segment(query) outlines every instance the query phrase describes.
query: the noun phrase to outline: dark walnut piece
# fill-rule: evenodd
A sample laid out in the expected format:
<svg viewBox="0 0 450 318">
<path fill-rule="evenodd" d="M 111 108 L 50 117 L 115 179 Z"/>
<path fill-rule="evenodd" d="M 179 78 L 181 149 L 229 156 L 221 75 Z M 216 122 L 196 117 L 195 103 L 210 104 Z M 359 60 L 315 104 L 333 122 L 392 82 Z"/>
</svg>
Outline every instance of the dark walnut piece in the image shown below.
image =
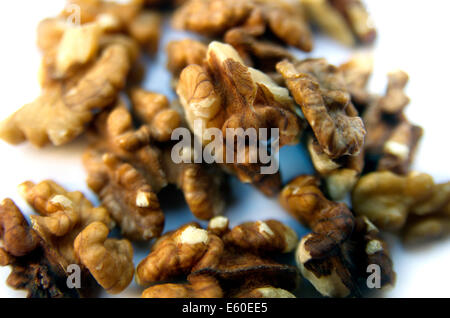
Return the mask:
<svg viewBox="0 0 450 318">
<path fill-rule="evenodd" d="M 291 290 L 295 288 L 297 277 L 295 269 L 290 266 L 277 263 L 272 258 L 275 254 L 290 252 L 296 247 L 297 237 L 291 229 L 277 221 L 255 222 L 248 222 L 228 231 L 228 220 L 223 217 L 215 217 L 210 222 L 209 230 L 203 230 L 196 224 L 188 224 L 173 232 L 167 234 L 157 241 L 151 253 L 137 266 L 137 280 L 139 284 L 144 285 L 166 280 L 173 280 L 182 275 L 187 275 L 188 284 L 165 284 L 152 286 L 144 291 L 143 297 L 185 297 L 186 295 L 194 297 L 244 297 L 248 295 L 259 295 L 263 297 L 293 297 L 286 289 Z M 205 286 L 205 292 L 201 293 L 197 286 Z"/>
<path fill-rule="evenodd" d="M 301 222 L 311 228 L 312 232 L 302 238 L 296 252 L 296 261 L 302 275 L 324 296 L 333 297 L 359 296 L 366 291 L 367 269 L 370 264 L 380 265 L 381 275 L 381 287 L 394 284 L 395 274 L 392 269 L 392 262 L 389 256 L 386 245 L 379 236 L 376 227 L 366 218 L 355 218 L 345 204 L 332 202 L 326 199 L 318 187 L 319 183 L 316 177 L 309 176 L 298 176 L 281 191 L 280 200 L 282 205 Z"/>
<path fill-rule="evenodd" d="M 277 66 L 278 72 L 283 75 L 287 85 L 296 102 L 300 105 L 306 119 L 310 125 L 319 144 L 327 155 L 333 159 L 348 155 L 357 155 L 362 149 L 366 132 L 363 122 L 351 101 L 347 86 L 341 71 L 334 66 L 329 64 L 325 59 L 308 59 L 296 62 L 282 61 Z"/>
<path fill-rule="evenodd" d="M 372 98 L 363 115 L 364 122 L 367 129 L 367 134 L 365 142 L 366 159 L 369 170 L 388 171 L 404 175 L 408 173 L 420 140 L 423 134 L 423 129 L 419 126 L 410 123 L 403 112 L 405 108 L 409 103 L 409 99 L 403 91 L 408 81 L 408 75 L 402 71 L 397 71 L 389 74 L 389 83 L 385 96 Z"/>
<path fill-rule="evenodd" d="M 47 244 L 39 236 L 28 224 L 24 217 L 13 201 L 9 199 L 4 199 L 0 205 L 0 241 L 2 245 L 0 249 L 0 265 L 3 266 L 11 265 L 12 271 L 7 279 L 7 285 L 15 289 L 26 290 L 28 298 L 51 298 L 80 297 L 80 292 L 76 289 L 71 289 L 67 287 L 67 274 L 59 259 L 59 255 Z"/>
</svg>

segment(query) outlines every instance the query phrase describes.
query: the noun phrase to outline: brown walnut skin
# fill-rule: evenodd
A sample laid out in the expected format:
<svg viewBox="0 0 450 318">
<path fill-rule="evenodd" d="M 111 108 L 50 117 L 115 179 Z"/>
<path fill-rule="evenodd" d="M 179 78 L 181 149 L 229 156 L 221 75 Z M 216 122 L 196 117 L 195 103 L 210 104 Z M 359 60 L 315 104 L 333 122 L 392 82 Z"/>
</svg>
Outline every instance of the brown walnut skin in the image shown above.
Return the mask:
<svg viewBox="0 0 450 318">
<path fill-rule="evenodd" d="M 133 125 L 133 119 L 123 100 L 119 100 L 114 107 L 108 112 L 101 113 L 95 121 L 95 125 L 92 136 L 92 147 L 101 152 L 110 152 L 117 156 L 122 160 L 129 163 L 138 170 L 143 175 L 154 190 L 158 191 L 167 185 L 167 180 L 164 172 L 161 166 L 160 150 L 151 144 L 152 137 L 152 133 L 147 125 L 143 125 L 140 129 L 136 130 Z"/>
<path fill-rule="evenodd" d="M 323 59 L 308 59 L 294 63 L 284 61 L 277 64 L 277 71 L 282 74 L 291 93 L 295 100 L 299 104 L 319 143 L 325 153 L 331 158 L 337 158 L 347 155 L 357 155 L 362 149 L 366 132 L 364 125 L 350 99 L 346 84 L 340 71 L 335 67 L 329 64 Z"/>
<path fill-rule="evenodd" d="M 319 258 L 330 253 L 336 247 L 348 239 L 352 232 L 354 227 L 354 216 L 344 203 L 337 203 L 327 200 L 319 188 L 319 180 L 312 176 L 299 176 L 285 186 L 280 195 L 280 202 L 282 206 L 303 224 L 311 228 L 313 232 L 305 244 L 311 252 L 311 256 L 315 258 Z"/>
<path fill-rule="evenodd" d="M 203 220 L 208 220 L 218 215 L 222 214 L 225 208 L 224 190 L 223 180 L 224 176 L 221 170 L 217 167 L 204 164 L 186 163 L 182 162 L 178 164 L 174 163 L 171 157 L 171 148 L 164 148 L 162 156 L 162 164 L 167 176 L 168 182 L 177 186 L 182 191 L 189 208 L 196 218 Z"/>
<path fill-rule="evenodd" d="M 70 192 L 49 179 L 35 184 L 29 181 L 23 183 L 19 186 L 19 190 L 24 199 L 30 204 L 39 215 L 30 215 L 33 228 L 39 235 L 45 243 L 59 257 L 55 259 L 63 269 L 72 264 L 78 264 L 74 251 L 73 243 L 77 235 L 89 224 L 96 221 L 101 222 L 112 228 L 114 225 L 107 210 L 103 206 L 94 207 L 90 201 L 79 191 Z M 83 272 L 85 268 L 81 266 Z"/>
<path fill-rule="evenodd" d="M 355 217 L 355 228 L 350 241 L 355 242 L 354 264 L 362 264 L 357 266 L 359 271 L 356 275 L 362 277 L 362 285 L 367 287 L 367 277 L 371 274 L 367 272 L 367 267 L 372 264 L 375 264 L 379 266 L 381 271 L 380 284 L 382 287 L 387 286 L 395 286 L 396 274 L 393 268 L 393 262 L 391 258 L 387 244 L 382 238 L 378 229 L 365 217 Z"/>
<path fill-rule="evenodd" d="M 22 213 L 17 207 L 11 199 L 4 199 L 0 205 L 0 243 L 3 245 L 0 249 L 0 266 L 11 266 L 12 270 L 6 281 L 7 285 L 15 289 L 22 290 L 27 290 L 27 298 L 53 298 L 72 297 L 77 298 L 81 296 L 77 289 L 69 289 L 66 282 L 67 274 L 64 267 L 61 266 L 61 256 L 54 250 L 29 226 Z"/>
<path fill-rule="evenodd" d="M 173 130 L 179 127 L 181 123 L 181 118 L 179 114 L 176 110 L 170 108 L 170 104 L 166 96 L 136 88 L 130 91 L 130 96 L 132 103 L 132 109 L 140 121 L 144 124 L 148 126 L 151 138 L 159 142 L 165 142 L 170 141 Z"/>
<path fill-rule="evenodd" d="M 364 55 L 356 55 L 347 62 L 339 66 L 339 68 L 342 72 L 345 81 L 347 85 L 347 88 L 351 95 L 353 102 L 358 109 L 363 109 L 367 107 L 371 100 L 371 96 L 367 89 L 367 85 L 373 71 L 373 56 L 369 55 Z"/>
<path fill-rule="evenodd" d="M 286 89 L 278 86 L 268 76 L 261 72 L 247 67 L 232 46 L 217 42 L 213 42 L 209 45 L 206 63 L 203 67 L 199 65 L 191 65 L 185 68 L 181 74 L 177 88 L 177 92 L 186 115 L 187 122 L 196 135 L 200 133 L 194 130 L 196 119 L 207 128 L 221 129 L 225 138 L 227 128 L 241 128 L 245 130 L 249 128 L 278 128 L 280 132 L 280 146 L 288 144 L 296 144 L 303 129 L 303 123 L 295 112 L 295 107 Z M 234 164 L 223 164 L 225 169 L 237 175 L 242 182 L 252 183 L 262 190 L 265 194 L 272 195 L 278 191 L 280 174 L 263 175 L 260 171 L 263 164 L 250 162 L 248 153 L 255 149 L 246 144 L 244 163 L 238 163 L 235 157 Z M 202 136 L 197 136 L 205 146 L 210 143 Z M 225 151 L 218 155 L 223 157 L 225 163 Z M 227 141 L 224 137 L 223 146 L 225 147 Z"/>
<path fill-rule="evenodd" d="M 24 256 L 34 250 L 39 245 L 39 237 L 29 226 L 23 215 L 11 199 L 4 199 L 0 205 L 0 237 L 6 252 L 16 257 Z"/>
<path fill-rule="evenodd" d="M 356 213 L 365 216 L 383 229 L 400 232 L 406 244 L 421 243 L 444 237 L 449 234 L 450 196 L 450 182 L 439 184 L 435 184 L 431 176 L 421 173 L 412 172 L 404 176 L 398 175 L 388 171 L 382 172 L 373 172 L 362 177 L 355 188 L 352 195 L 352 203 Z"/>
<path fill-rule="evenodd" d="M 164 224 L 164 215 L 160 207 L 158 198 L 142 174 L 131 165 L 122 161 L 111 153 L 100 154 L 94 151 L 89 151 L 85 153 L 83 160 L 89 176 L 87 181 L 90 188 L 99 195 L 102 202 L 109 210 L 113 218 L 119 225 L 123 235 L 133 240 L 147 240 L 158 236 L 161 234 Z"/>
<path fill-rule="evenodd" d="M 204 292 L 215 291 L 214 297 L 236 297 L 249 293 L 255 289 L 270 286 L 277 288 L 294 289 L 297 281 L 296 271 L 290 266 L 280 264 L 267 257 L 275 253 L 290 252 L 295 248 L 297 237 L 291 229 L 277 221 L 255 222 L 248 222 L 229 231 L 227 218 L 217 217 L 211 221 L 207 231 L 201 229 L 198 224 L 193 223 L 187 224 L 175 231 L 170 232 L 161 237 L 154 245 L 150 254 L 138 265 L 136 279 L 139 284 L 144 285 L 154 282 L 174 279 L 182 275 L 188 275 L 189 284 L 168 284 L 153 286 L 146 290 L 143 296 L 152 297 L 180 297 L 184 295 L 199 296 L 194 280 L 206 280 Z M 241 238 L 247 241 L 242 245 Z M 219 285 L 214 282 L 211 278 L 215 278 Z M 260 235 L 266 236 L 261 240 Z M 220 237 L 212 233 L 217 233 Z"/>
<path fill-rule="evenodd" d="M 244 250 L 254 252 L 261 255 L 267 254 L 291 252 L 295 247 L 298 240 L 297 235 L 291 229 L 280 222 L 275 220 L 269 220 L 267 221 L 247 222 L 235 227 L 223 236 L 223 239 L 226 244 L 230 244 Z"/>
<path fill-rule="evenodd" d="M 195 269 L 216 265 L 223 250 L 223 243 L 217 236 L 210 234 L 194 225 L 185 225 L 160 242 L 155 250 L 154 250 L 143 260 L 138 264 L 136 272 L 136 280 L 139 285 L 146 285 L 160 281 L 164 281 L 184 274 L 188 274 Z"/>
<path fill-rule="evenodd" d="M 405 226 L 402 230 L 403 243 L 411 245 L 424 243 L 448 237 L 450 234 L 450 182 L 435 185 L 431 196 L 425 200 L 414 206 L 412 213 L 409 217 Z"/>
<path fill-rule="evenodd" d="M 228 31 L 254 23 L 254 16 L 260 16 L 258 22 L 260 30 L 258 36 L 262 36 L 266 33 L 266 29 L 270 29 L 271 33 L 287 45 L 291 45 L 308 52 L 312 50 L 312 36 L 305 19 L 301 4 L 288 1 L 247 1 L 225 0 L 191 0 L 176 11 L 172 21 L 175 28 L 193 31 L 207 36 L 220 37 Z"/>
</svg>

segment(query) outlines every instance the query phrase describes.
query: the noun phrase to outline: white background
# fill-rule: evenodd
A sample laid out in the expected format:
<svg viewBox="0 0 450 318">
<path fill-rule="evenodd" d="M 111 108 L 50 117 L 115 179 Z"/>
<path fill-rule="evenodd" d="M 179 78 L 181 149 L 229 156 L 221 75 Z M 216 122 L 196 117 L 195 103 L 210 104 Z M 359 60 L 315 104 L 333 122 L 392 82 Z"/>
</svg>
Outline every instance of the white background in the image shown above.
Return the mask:
<svg viewBox="0 0 450 318">
<path fill-rule="evenodd" d="M 414 166 L 416 170 L 430 173 L 438 182 L 450 180 L 448 140 L 450 106 L 449 99 L 449 56 L 448 33 L 450 29 L 449 2 L 442 0 L 366 0 L 367 5 L 374 18 L 379 34 L 374 50 L 375 62 L 375 72 L 370 85 L 373 92 L 383 93 L 386 83 L 386 73 L 398 67 L 408 72 L 411 78 L 407 91 L 412 101 L 407 110 L 408 117 L 414 122 L 423 126 L 425 131 Z M 37 23 L 43 18 L 57 14 L 64 5 L 64 1 L 46 0 L 0 1 L 0 33 L 1 37 L 0 64 L 0 119 L 4 118 L 22 105 L 33 100 L 40 93 L 37 78 L 40 56 L 35 44 L 35 32 Z M 50 177 L 70 190 L 82 190 L 90 199 L 95 200 L 95 196 L 87 189 L 80 157 L 85 144 L 82 139 L 61 148 L 48 147 L 39 151 L 28 144 L 13 147 L 0 141 L 0 198 L 10 197 L 28 214 L 31 210 L 17 194 L 17 185 L 26 180 L 39 181 Z M 382 295 L 389 297 L 450 297 L 450 241 L 443 241 L 412 249 L 404 249 L 394 237 L 389 237 L 395 269 L 398 277 L 396 287 Z M 268 200 L 250 187 L 232 180 L 233 200 L 227 211 L 233 225 L 249 220 L 277 218 L 288 223 L 302 236 L 307 231 L 284 212 L 274 200 Z M 282 173 L 285 181 L 299 174 L 312 172 L 312 168 L 303 148 L 296 146 L 281 150 Z M 164 67 L 166 59 L 161 51 L 150 68 L 145 87 L 174 97 L 169 84 L 170 78 Z M 333 63 L 339 64 L 350 57 L 352 51 L 323 36 L 316 36 L 315 50 L 310 56 L 327 58 Z M 165 204 L 166 218 L 166 230 L 173 229 L 192 218 L 185 207 L 178 205 L 170 207 Z M 0 267 L 0 297 L 24 296 L 23 292 L 13 291 L 4 284 L 10 269 Z M 120 296 L 133 297 L 139 296 L 142 290 L 133 284 Z M 135 264 L 148 253 L 148 243 L 136 248 Z M 183 37 L 182 33 L 165 33 L 160 47 L 165 47 L 170 39 Z M 307 55 L 300 53 L 300 58 Z"/>
</svg>

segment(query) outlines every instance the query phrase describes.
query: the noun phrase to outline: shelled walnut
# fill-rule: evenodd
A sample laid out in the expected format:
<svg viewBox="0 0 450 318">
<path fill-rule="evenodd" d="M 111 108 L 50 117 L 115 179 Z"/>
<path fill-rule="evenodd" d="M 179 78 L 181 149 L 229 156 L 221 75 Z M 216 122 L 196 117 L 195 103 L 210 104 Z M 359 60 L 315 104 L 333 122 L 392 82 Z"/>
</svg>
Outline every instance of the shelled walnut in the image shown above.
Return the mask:
<svg viewBox="0 0 450 318">
<path fill-rule="evenodd" d="M 166 49 L 167 55 L 167 66 L 170 71 L 175 78 L 178 78 L 183 69 L 189 65 L 194 64 L 201 65 L 206 57 L 207 49 L 207 45 L 199 41 L 187 38 L 186 39 L 174 41 L 169 42 Z"/>
<path fill-rule="evenodd" d="M 368 132 L 366 137 L 365 148 L 369 164 L 375 169 L 382 171 L 386 170 L 401 174 L 407 174 L 414 157 L 418 144 L 423 134 L 423 129 L 419 126 L 410 123 L 403 112 L 410 99 L 404 94 L 403 89 L 406 85 L 408 78 L 407 74 L 401 71 L 389 73 L 389 84 L 387 90 L 386 95 L 382 97 L 375 97 L 369 105 L 364 113 L 363 118 Z"/>
<path fill-rule="evenodd" d="M 164 222 L 164 215 L 161 209 L 157 195 L 142 173 L 130 164 L 123 161 L 112 153 L 101 153 L 94 150 L 90 150 L 85 153 L 83 157 L 83 161 L 88 174 L 88 178 L 87 183 L 92 190 L 97 193 L 103 205 L 108 208 L 113 218 L 120 227 L 122 234 L 126 237 L 132 240 L 147 240 L 159 236 L 163 230 Z"/>
<path fill-rule="evenodd" d="M 20 185 L 19 190 L 26 200 L 39 215 L 31 215 L 33 229 L 29 228 L 21 213 L 11 200 L 5 200 L 0 210 L 0 216 L 2 240 L 5 246 L 3 252 L 12 255 L 5 260 L 2 255 L 2 263 L 13 265 L 13 272 L 9 279 L 10 285 L 16 288 L 29 288 L 30 296 L 43 297 L 80 296 L 80 292 L 87 293 L 92 284 L 92 277 L 110 293 L 118 293 L 125 289 L 132 280 L 134 269 L 132 258 L 133 252 L 130 244 L 127 240 L 106 239 L 110 229 L 114 226 L 106 209 L 102 207 L 94 207 L 84 196 L 81 192 L 69 192 L 57 184 L 51 181 L 46 181 L 36 184 L 28 181 Z M 77 265 L 81 267 L 80 278 L 83 285 L 72 291 L 67 283 L 67 272 L 72 265 Z M 13 237 L 21 242 L 12 242 Z"/>
<path fill-rule="evenodd" d="M 130 91 L 130 95 L 133 111 L 136 116 L 148 131 L 150 136 L 149 137 L 158 142 L 166 142 L 171 140 L 172 131 L 180 126 L 181 120 L 180 116 L 177 111 L 171 108 L 169 101 L 164 95 L 147 91 L 138 88 L 134 88 Z"/>
<path fill-rule="evenodd" d="M 312 42 L 311 33 L 305 19 L 303 9 L 300 2 L 288 1 L 277 1 L 253 0 L 249 1 L 223 0 L 190 0 L 176 11 L 173 18 L 173 24 L 175 28 L 193 31 L 208 36 L 222 36 L 228 31 L 239 28 L 245 31 L 249 25 L 254 30 L 245 34 L 260 38 L 266 34 L 269 30 L 273 34 L 281 41 L 288 45 L 294 46 L 305 51 L 312 51 Z"/>
<path fill-rule="evenodd" d="M 42 147 L 50 141 L 57 146 L 70 142 L 84 131 L 86 126 L 94 116 L 93 112 L 103 109 L 116 99 L 120 89 L 124 86 L 130 63 L 126 49 L 120 45 L 112 45 L 105 48 L 97 60 L 83 71 L 70 78 L 50 84 L 43 88 L 41 96 L 31 103 L 24 106 L 0 124 L 0 137 L 11 144 L 19 144 L 27 139 L 35 146 Z"/>
<path fill-rule="evenodd" d="M 372 43 L 376 36 L 376 31 L 369 15 L 364 6 L 360 0 L 300 0 L 306 10 L 308 16 L 311 21 L 333 37 L 344 44 L 349 45 L 354 45 L 356 41 L 364 43 Z"/>
<path fill-rule="evenodd" d="M 59 256 L 28 224 L 22 213 L 17 207 L 11 199 L 4 199 L 0 205 L 0 241 L 2 245 L 0 248 L 0 266 L 11 266 L 12 270 L 7 279 L 6 283 L 12 288 L 22 290 L 27 290 L 27 298 L 76 298 L 80 297 L 80 293 L 78 289 L 69 289 L 66 282 L 67 278 L 66 268 L 62 267 Z"/>
<path fill-rule="evenodd" d="M 224 177 L 223 173 L 217 166 L 211 165 L 191 163 L 184 163 L 182 162 L 178 164 L 173 161 L 170 148 L 164 148 L 162 156 L 162 164 L 167 176 L 168 182 L 177 186 L 182 192 L 190 210 L 197 219 L 208 220 L 223 213 L 225 208 L 224 193 Z"/>
<path fill-rule="evenodd" d="M 317 139 L 324 152 L 333 159 L 348 155 L 357 155 L 362 149 L 366 132 L 363 123 L 351 101 L 343 75 L 339 69 L 330 64 L 324 59 L 307 59 L 293 63 L 286 61 L 280 62 L 277 66 L 278 72 L 282 74 L 290 91 L 301 108 Z"/>
<path fill-rule="evenodd" d="M 98 222 L 93 222 L 81 231 L 75 240 L 74 245 L 75 252 L 77 257 L 83 265 L 85 265 L 96 280 L 108 293 L 115 294 L 119 293 L 125 289 L 131 282 L 134 276 L 133 249 L 130 242 L 126 240 L 108 239 L 109 229 L 104 223 Z"/>
<path fill-rule="evenodd" d="M 310 176 L 299 176 L 287 185 L 280 194 L 280 202 L 289 212 L 301 222 L 312 229 L 312 233 L 303 237 L 297 249 L 296 258 L 298 266 L 303 276 L 310 281 L 313 285 L 322 295 L 332 297 L 345 297 L 351 295 L 358 295 L 361 289 L 365 285 L 368 274 L 366 270 L 368 265 L 373 264 L 380 266 L 381 274 L 381 287 L 395 283 L 395 274 L 392 269 L 392 264 L 385 244 L 381 239 L 375 226 L 366 218 L 355 218 L 345 204 L 337 203 L 327 200 L 320 190 L 317 178 Z"/>
<path fill-rule="evenodd" d="M 161 33 L 162 17 L 158 12 L 147 10 L 142 10 L 129 24 L 127 28 L 129 33 L 132 38 L 136 39 L 137 42 L 140 43 L 144 50 L 150 54 L 155 54 L 158 48 Z"/>
<path fill-rule="evenodd" d="M 59 185 L 52 181 L 48 180 L 35 184 L 29 181 L 22 183 L 19 187 L 20 193 L 24 198 L 34 209 L 39 214 L 30 216 L 33 228 L 55 253 L 60 255 L 61 267 L 66 268 L 71 264 L 79 264 L 75 255 L 73 244 L 76 237 L 83 229 L 93 222 L 101 222 L 110 228 L 115 227 L 107 210 L 103 207 L 94 207 L 88 199 L 79 191 L 69 192 Z"/>
<path fill-rule="evenodd" d="M 450 198 L 450 183 L 435 184 L 431 176 L 421 173 L 412 172 L 405 176 L 397 175 L 389 171 L 373 172 L 362 177 L 357 184 L 352 195 L 352 202 L 354 210 L 357 214 L 366 216 L 383 230 L 401 230 L 406 242 L 415 242 L 425 241 L 435 238 L 439 238 L 448 234 L 448 221 Z"/>
<path fill-rule="evenodd" d="M 166 284 L 153 286 L 144 291 L 143 297 L 182 297 L 188 295 L 194 297 L 235 297 L 251 295 L 257 295 L 286 296 L 291 294 L 285 290 L 281 291 L 276 288 L 284 288 L 291 289 L 295 287 L 296 273 L 290 266 L 279 264 L 272 260 L 271 256 L 278 253 L 289 252 L 295 248 L 297 237 L 291 229 L 277 221 L 255 222 L 249 222 L 236 227 L 231 230 L 227 230 L 227 219 L 224 223 L 213 218 L 209 228 L 216 228 L 217 223 L 221 224 L 222 231 L 216 234 L 202 229 L 197 224 L 188 224 L 175 231 L 163 236 L 155 245 L 151 253 L 138 265 L 136 279 L 139 284 L 146 285 L 160 281 L 172 280 L 181 275 L 186 275 L 190 284 Z M 205 285 L 205 293 L 198 293 L 198 284 Z"/>
<path fill-rule="evenodd" d="M 306 243 L 314 253 L 314 257 L 322 257 L 327 254 L 348 239 L 352 232 L 354 227 L 354 218 L 352 213 L 344 203 L 338 203 L 328 200 L 323 194 L 319 188 L 320 183 L 318 179 L 312 176 L 299 176 L 287 184 L 283 189 L 280 195 L 280 203 L 285 209 L 303 224 L 311 228 L 313 232 Z"/>
<path fill-rule="evenodd" d="M 227 128 L 255 129 L 264 128 L 279 128 L 279 145 L 294 144 L 298 142 L 303 126 L 301 119 L 297 116 L 295 106 L 286 89 L 277 85 L 265 74 L 255 69 L 245 66 L 238 54 L 231 46 L 217 42 L 212 42 L 208 48 L 206 63 L 203 67 L 199 65 L 190 65 L 184 69 L 180 76 L 177 88 L 177 93 L 184 110 L 187 122 L 197 138 L 206 146 L 211 142 L 199 132 L 194 124 L 199 123 L 202 128 L 216 128 L 221 130 L 224 137 L 223 143 L 224 147 L 227 141 L 225 136 Z M 239 164 L 235 159 L 233 164 L 229 164 L 225 167 L 237 174 L 241 181 L 256 184 L 262 184 L 263 191 L 267 194 L 272 194 L 277 191 L 278 175 L 263 175 L 259 172 L 261 164 L 250 162 L 249 155 L 252 147 L 257 149 L 259 145 L 245 145 L 246 156 L 247 162 Z M 225 151 L 216 156 L 225 156 Z M 221 162 L 227 162 L 223 157 Z"/>
</svg>

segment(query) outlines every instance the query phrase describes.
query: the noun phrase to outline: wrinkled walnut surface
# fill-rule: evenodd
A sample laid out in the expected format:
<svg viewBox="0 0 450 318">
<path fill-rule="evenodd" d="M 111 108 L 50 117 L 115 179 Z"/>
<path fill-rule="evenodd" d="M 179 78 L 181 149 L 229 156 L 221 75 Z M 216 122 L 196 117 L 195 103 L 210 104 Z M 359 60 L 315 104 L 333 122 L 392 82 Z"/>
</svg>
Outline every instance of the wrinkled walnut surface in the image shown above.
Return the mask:
<svg viewBox="0 0 450 318">
<path fill-rule="evenodd" d="M 153 286 L 144 291 L 143 297 L 162 297 L 166 296 L 177 297 L 188 295 L 195 297 L 238 297 L 253 293 L 258 293 L 255 289 L 266 287 L 270 289 L 259 292 L 284 297 L 291 293 L 287 292 L 270 293 L 272 288 L 276 290 L 284 287 L 290 289 L 295 288 L 296 277 L 295 273 L 290 266 L 279 264 L 267 256 L 275 253 L 289 252 L 296 248 L 297 237 L 291 229 L 279 222 L 274 220 L 245 223 L 228 231 L 228 220 L 223 217 L 216 217 L 210 221 L 209 230 L 204 230 L 194 223 L 187 224 L 175 231 L 167 233 L 156 242 L 150 254 L 138 265 L 136 277 L 138 284 L 146 285 L 160 281 L 172 281 L 181 275 L 187 276 L 189 284 L 166 284 Z"/>
<path fill-rule="evenodd" d="M 351 101 L 343 75 L 337 68 L 327 63 L 326 59 L 306 59 L 308 60 L 294 62 L 284 61 L 277 65 L 278 72 L 282 74 L 291 93 L 296 101 L 300 106 L 318 141 L 324 152 L 331 158 L 337 158 L 346 155 L 357 155 L 362 149 L 366 132 L 363 123 Z"/>
</svg>

